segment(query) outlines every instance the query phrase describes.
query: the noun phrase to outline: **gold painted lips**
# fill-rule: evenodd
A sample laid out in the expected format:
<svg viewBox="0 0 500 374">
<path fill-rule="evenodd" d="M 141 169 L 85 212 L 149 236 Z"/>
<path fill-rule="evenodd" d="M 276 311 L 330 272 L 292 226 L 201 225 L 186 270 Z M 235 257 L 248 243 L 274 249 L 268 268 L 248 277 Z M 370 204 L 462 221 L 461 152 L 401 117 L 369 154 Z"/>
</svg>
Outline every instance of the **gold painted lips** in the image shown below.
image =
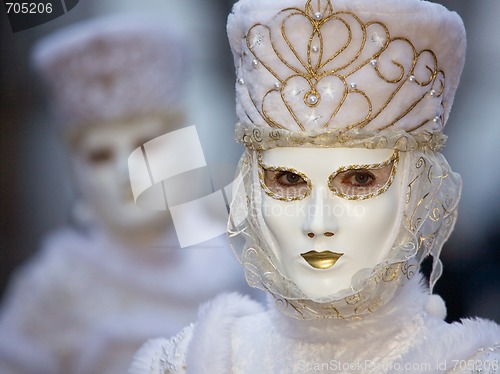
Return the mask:
<svg viewBox="0 0 500 374">
<path fill-rule="evenodd" d="M 306 261 L 310 265 L 314 268 L 319 269 L 327 269 L 333 266 L 343 254 L 343 253 L 332 252 L 327 250 L 319 252 L 315 251 L 316 250 L 312 250 L 306 253 L 302 253 L 301 255 Z"/>
</svg>

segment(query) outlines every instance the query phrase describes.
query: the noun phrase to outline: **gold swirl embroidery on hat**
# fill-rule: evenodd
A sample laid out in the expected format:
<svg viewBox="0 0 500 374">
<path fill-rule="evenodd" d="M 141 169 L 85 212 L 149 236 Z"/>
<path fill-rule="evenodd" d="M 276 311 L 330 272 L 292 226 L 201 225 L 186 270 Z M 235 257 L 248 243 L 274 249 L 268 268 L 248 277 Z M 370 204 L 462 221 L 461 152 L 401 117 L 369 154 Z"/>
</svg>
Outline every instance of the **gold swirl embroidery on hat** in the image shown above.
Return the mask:
<svg viewBox="0 0 500 374">
<path fill-rule="evenodd" d="M 315 127 L 332 128 L 341 127 L 345 129 L 364 128 L 383 113 L 391 111 L 388 121 L 378 125 L 377 130 L 388 129 L 413 111 L 425 100 L 436 99 L 440 101 L 435 112 L 430 118 L 419 116 L 415 123 L 408 124 L 405 131 L 412 132 L 432 121 L 444 124 L 442 96 L 444 89 L 445 73 L 439 68 L 436 54 L 428 49 L 418 51 L 409 39 L 402 37 L 393 37 L 385 24 L 378 21 L 363 22 L 356 14 L 348 11 L 335 11 L 330 0 L 308 0 L 303 10 L 298 8 L 287 8 L 279 12 L 268 26 L 258 22 L 250 28 L 245 38 L 249 53 L 243 52 L 241 59 L 242 66 L 249 57 L 253 68 L 264 68 L 276 82 L 260 97 L 253 97 L 249 90 L 250 101 L 271 128 L 290 129 L 291 124 L 283 120 L 283 112 L 288 112 L 299 129 L 305 131 L 312 123 Z M 363 87 L 363 82 L 355 83 L 356 73 L 361 72 L 379 80 L 378 84 L 390 88 L 384 98 L 372 87 Z M 408 103 L 391 106 L 391 102 L 399 101 L 398 94 L 409 97 Z M 411 63 L 399 62 L 394 56 L 401 54 Z M 261 81 L 248 81 L 252 85 L 263 85 Z M 316 114 L 315 109 L 321 108 L 323 114 Z M 355 117 L 347 124 L 345 118 Z M 305 35 L 304 30 L 309 30 L 311 34 Z M 331 37 L 334 29 L 335 38 Z"/>
</svg>

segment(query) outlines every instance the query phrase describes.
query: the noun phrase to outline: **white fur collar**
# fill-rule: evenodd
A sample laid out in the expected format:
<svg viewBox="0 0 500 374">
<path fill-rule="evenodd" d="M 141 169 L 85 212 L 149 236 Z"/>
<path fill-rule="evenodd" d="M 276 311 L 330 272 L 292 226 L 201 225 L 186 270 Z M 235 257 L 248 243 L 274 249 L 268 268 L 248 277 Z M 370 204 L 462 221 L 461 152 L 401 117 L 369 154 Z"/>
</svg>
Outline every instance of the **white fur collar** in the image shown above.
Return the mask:
<svg viewBox="0 0 500 374">
<path fill-rule="evenodd" d="M 411 363 L 425 362 L 440 363 L 444 360 L 451 364 L 452 360 L 467 359 L 474 355 L 480 347 L 491 347 L 500 341 L 500 327 L 492 322 L 481 320 L 465 320 L 461 323 L 446 324 L 443 320 L 442 305 L 437 308 L 437 315 L 433 314 L 435 307 L 429 308 L 429 304 L 436 304 L 436 297 L 429 294 L 422 284 L 422 276 L 417 276 L 405 285 L 391 302 L 363 320 L 358 321 L 326 320 L 303 321 L 293 319 L 280 313 L 273 305 L 268 312 L 263 313 L 262 306 L 246 297 L 235 294 L 220 295 L 202 308 L 187 353 L 188 372 L 201 374 L 230 372 L 232 355 L 232 336 L 236 322 L 247 316 L 252 316 L 252 322 L 261 322 L 271 326 L 274 331 L 305 342 L 321 345 L 334 337 L 348 344 L 350 340 L 363 340 L 363 336 L 367 336 L 367 341 L 373 341 L 373 331 L 389 333 L 393 329 L 395 339 L 406 346 L 396 350 L 394 360 Z"/>
<path fill-rule="evenodd" d="M 244 316 L 263 312 L 263 306 L 247 297 L 234 293 L 220 295 L 200 308 L 199 319 L 193 332 L 193 338 L 187 352 L 188 371 L 191 373 L 202 374 L 225 373 L 230 365 L 230 359 L 231 341 L 230 337 L 233 324 L 236 319 Z"/>
</svg>

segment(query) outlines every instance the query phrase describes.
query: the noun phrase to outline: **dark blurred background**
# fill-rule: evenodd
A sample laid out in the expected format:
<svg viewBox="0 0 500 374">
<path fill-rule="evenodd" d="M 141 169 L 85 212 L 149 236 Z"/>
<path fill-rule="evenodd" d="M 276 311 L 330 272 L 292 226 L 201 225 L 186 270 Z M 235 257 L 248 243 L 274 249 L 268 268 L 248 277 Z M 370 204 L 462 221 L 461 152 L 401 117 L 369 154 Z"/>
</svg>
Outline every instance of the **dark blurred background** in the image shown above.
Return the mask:
<svg viewBox="0 0 500 374">
<path fill-rule="evenodd" d="M 68 173 L 66 153 L 53 116 L 40 84 L 31 70 L 29 61 L 30 49 L 35 41 L 51 32 L 81 20 L 104 14 L 127 12 L 161 14 L 185 36 L 191 56 L 190 76 L 186 98 L 190 113 L 189 124 L 197 124 L 208 164 L 235 163 L 243 149 L 232 141 L 235 120 L 233 64 L 225 31 L 225 20 L 234 2 L 230 0 L 81 0 L 75 8 L 63 16 L 35 28 L 15 33 L 11 31 L 5 10 L 0 10 L 0 132 L 0 297 L 13 271 L 36 252 L 44 235 L 70 220 L 72 200 L 75 194 Z M 463 190 L 458 222 L 452 237 L 443 249 L 444 274 L 436 287 L 436 292 L 442 295 L 448 305 L 448 321 L 470 316 L 490 318 L 500 322 L 500 244 L 500 200 L 496 197 L 500 182 L 500 168 L 496 162 L 500 159 L 500 40 L 500 1 L 441 0 L 442 4 L 462 15 L 468 34 L 468 51 L 464 73 L 446 131 L 449 141 L 444 153 L 453 169 L 463 176 Z M 220 185 L 230 181 L 220 180 Z"/>
</svg>

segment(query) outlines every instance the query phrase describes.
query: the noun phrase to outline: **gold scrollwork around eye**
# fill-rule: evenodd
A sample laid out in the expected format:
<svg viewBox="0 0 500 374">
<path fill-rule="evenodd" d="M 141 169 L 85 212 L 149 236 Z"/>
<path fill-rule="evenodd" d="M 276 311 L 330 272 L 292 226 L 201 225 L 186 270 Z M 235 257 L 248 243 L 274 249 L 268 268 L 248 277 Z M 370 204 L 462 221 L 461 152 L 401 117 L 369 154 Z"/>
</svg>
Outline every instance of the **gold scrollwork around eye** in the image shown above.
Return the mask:
<svg viewBox="0 0 500 374">
<path fill-rule="evenodd" d="M 259 181 L 261 187 L 267 195 L 274 199 L 287 202 L 295 201 L 304 199 L 311 193 L 312 189 L 312 183 L 306 175 L 295 169 L 287 167 L 274 166 L 268 165 L 263 161 L 261 152 L 258 152 L 257 158 L 259 166 L 258 171 Z M 269 188 L 265 182 L 264 171 L 280 171 L 292 173 L 297 175 L 301 177 L 307 184 L 307 190 L 303 193 L 296 196 L 283 196 L 273 191 Z"/>
<path fill-rule="evenodd" d="M 379 169 L 383 168 L 392 164 L 392 168 L 388 179 L 384 185 L 380 188 L 373 192 L 366 194 L 359 195 L 353 194 L 354 195 L 349 195 L 340 191 L 334 190 L 331 187 L 330 189 L 334 194 L 342 198 L 349 200 L 364 200 L 372 198 L 378 196 L 387 191 L 392 184 L 394 180 L 396 174 L 399 161 L 399 151 L 395 149 L 393 155 L 387 160 L 381 163 L 372 164 L 356 165 L 352 165 L 341 167 L 329 176 L 329 186 L 332 185 L 333 179 L 340 173 L 345 172 L 351 170 L 360 169 L 364 169 L 368 170 L 373 169 Z"/>
<path fill-rule="evenodd" d="M 303 173 L 293 168 L 280 166 L 274 166 L 266 164 L 262 158 L 262 154 L 259 150 L 257 154 L 258 164 L 259 165 L 258 172 L 259 182 L 261 187 L 267 195 L 277 200 L 288 202 L 301 200 L 309 196 L 313 188 L 311 180 Z M 382 187 L 371 193 L 356 195 L 350 195 L 330 188 L 331 192 L 341 198 L 349 200 L 363 200 L 372 198 L 378 196 L 387 191 L 392 184 L 396 174 L 399 160 L 399 151 L 395 149 L 392 155 L 388 160 L 383 162 L 374 164 L 352 165 L 341 167 L 329 176 L 328 181 L 329 187 L 333 179 L 340 173 L 351 170 L 360 169 L 365 169 L 369 170 L 378 169 L 392 165 L 391 171 L 388 179 Z M 267 171 L 281 171 L 295 174 L 301 177 L 307 184 L 307 190 L 295 196 L 284 196 L 271 190 L 266 183 L 264 173 Z"/>
</svg>

